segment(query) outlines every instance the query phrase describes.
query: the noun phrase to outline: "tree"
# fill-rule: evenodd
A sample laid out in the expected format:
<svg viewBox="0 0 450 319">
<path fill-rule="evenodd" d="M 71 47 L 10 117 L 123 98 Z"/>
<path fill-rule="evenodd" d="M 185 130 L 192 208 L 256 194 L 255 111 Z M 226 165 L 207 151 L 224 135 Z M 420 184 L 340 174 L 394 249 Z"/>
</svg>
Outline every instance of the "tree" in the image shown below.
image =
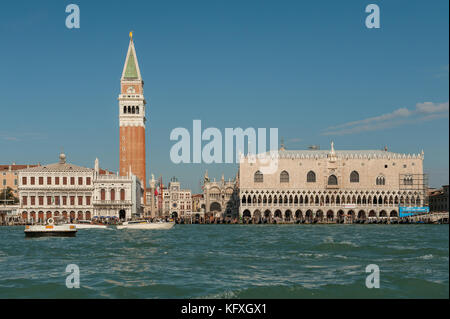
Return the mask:
<svg viewBox="0 0 450 319">
<path fill-rule="evenodd" d="M 0 203 L 4 205 L 10 205 L 19 203 L 19 199 L 16 197 L 14 195 L 13 189 L 9 187 L 2 189 L 0 193 Z"/>
</svg>

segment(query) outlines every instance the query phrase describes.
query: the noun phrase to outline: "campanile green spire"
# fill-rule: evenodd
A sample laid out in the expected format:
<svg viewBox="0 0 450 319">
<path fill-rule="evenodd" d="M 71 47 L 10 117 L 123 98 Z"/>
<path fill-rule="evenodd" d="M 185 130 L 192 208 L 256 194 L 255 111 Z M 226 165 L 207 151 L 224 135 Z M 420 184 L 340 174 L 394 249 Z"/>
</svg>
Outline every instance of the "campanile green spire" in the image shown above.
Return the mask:
<svg viewBox="0 0 450 319">
<path fill-rule="evenodd" d="M 130 31 L 130 40 L 128 49 L 125 61 L 125 63 L 122 75 L 122 80 L 141 80 L 141 76 L 139 66 L 137 59 L 132 33 Z"/>
<path fill-rule="evenodd" d="M 133 50 L 130 50 L 130 54 L 129 54 L 124 76 L 125 78 L 136 79 L 138 78 L 138 74 L 137 71 L 135 58 L 133 52 Z"/>
</svg>

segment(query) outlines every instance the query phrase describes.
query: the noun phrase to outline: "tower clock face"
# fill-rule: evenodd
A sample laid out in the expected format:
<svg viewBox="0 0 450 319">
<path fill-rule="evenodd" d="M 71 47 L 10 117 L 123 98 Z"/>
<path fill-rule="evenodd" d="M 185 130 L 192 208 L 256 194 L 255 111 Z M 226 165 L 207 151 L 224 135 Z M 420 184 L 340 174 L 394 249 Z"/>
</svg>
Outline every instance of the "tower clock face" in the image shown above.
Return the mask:
<svg viewBox="0 0 450 319">
<path fill-rule="evenodd" d="M 135 88 L 132 86 L 131 86 L 127 89 L 127 93 L 135 93 Z"/>
</svg>

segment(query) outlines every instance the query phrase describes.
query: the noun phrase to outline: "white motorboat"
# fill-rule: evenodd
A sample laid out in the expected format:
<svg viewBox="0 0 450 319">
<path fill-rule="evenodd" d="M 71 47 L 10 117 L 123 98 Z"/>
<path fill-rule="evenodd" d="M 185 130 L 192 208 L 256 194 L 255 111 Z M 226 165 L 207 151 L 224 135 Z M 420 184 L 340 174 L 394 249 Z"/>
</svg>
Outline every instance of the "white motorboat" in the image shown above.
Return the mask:
<svg viewBox="0 0 450 319">
<path fill-rule="evenodd" d="M 77 230 L 75 224 L 54 224 L 54 220 L 50 217 L 45 225 L 29 225 L 25 226 L 25 230 L 24 230 L 26 237 L 42 237 L 46 236 L 65 237 L 75 237 Z"/>
<path fill-rule="evenodd" d="M 151 223 L 147 221 L 128 221 L 130 222 L 125 222 L 121 225 L 116 225 L 117 229 L 142 229 L 149 230 L 166 229 L 170 229 L 176 224 L 173 222 L 159 222 Z"/>
<path fill-rule="evenodd" d="M 91 221 L 85 220 L 80 220 L 75 223 L 77 229 L 106 229 L 107 227 L 107 225 L 99 224 L 92 224 Z"/>
</svg>

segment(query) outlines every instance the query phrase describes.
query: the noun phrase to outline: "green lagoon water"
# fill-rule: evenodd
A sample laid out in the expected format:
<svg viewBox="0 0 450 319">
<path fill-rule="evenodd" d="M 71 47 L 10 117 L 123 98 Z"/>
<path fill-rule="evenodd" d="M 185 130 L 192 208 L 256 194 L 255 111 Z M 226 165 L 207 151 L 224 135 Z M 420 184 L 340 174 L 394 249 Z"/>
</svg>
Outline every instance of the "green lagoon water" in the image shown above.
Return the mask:
<svg viewBox="0 0 450 319">
<path fill-rule="evenodd" d="M 0 298 L 449 298 L 449 225 L 176 225 L 173 229 L 166 231 L 118 230 L 79 230 L 76 238 L 41 238 L 25 239 L 22 227 L 0 227 Z M 368 289 L 365 285 L 366 276 L 365 267 L 370 264 L 377 264 L 380 269 L 380 289 Z M 64 271 L 69 263 L 79 265 L 81 287 L 77 289 L 67 289 L 65 283 L 68 274 Z"/>
</svg>

